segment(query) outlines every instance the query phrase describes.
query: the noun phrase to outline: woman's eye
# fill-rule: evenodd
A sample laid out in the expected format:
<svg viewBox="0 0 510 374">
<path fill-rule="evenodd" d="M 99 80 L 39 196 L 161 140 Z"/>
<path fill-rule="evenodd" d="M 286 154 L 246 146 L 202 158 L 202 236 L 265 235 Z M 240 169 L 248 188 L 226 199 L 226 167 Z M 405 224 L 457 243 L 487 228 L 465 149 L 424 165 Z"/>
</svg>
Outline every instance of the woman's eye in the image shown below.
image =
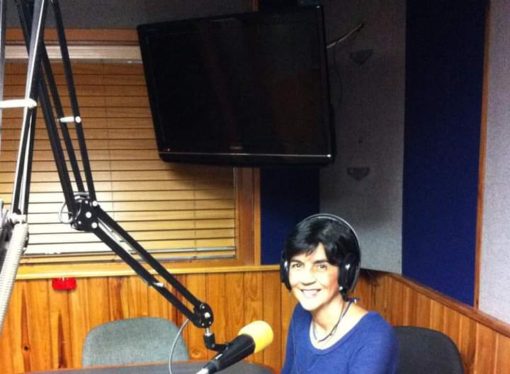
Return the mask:
<svg viewBox="0 0 510 374">
<path fill-rule="evenodd" d="M 321 264 L 317 264 L 317 269 L 320 271 L 326 271 L 328 269 L 328 265 L 325 263 L 319 263 Z"/>
</svg>

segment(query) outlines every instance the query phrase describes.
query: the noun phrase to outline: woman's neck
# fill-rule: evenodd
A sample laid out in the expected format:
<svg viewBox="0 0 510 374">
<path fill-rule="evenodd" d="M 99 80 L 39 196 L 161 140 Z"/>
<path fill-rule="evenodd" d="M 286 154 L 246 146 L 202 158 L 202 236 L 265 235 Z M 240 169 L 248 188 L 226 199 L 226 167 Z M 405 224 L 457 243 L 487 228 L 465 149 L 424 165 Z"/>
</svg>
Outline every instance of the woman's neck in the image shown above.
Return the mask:
<svg viewBox="0 0 510 374">
<path fill-rule="evenodd" d="M 315 326 L 321 330 L 326 331 L 331 330 L 338 320 L 340 316 L 345 309 L 347 302 L 346 303 L 340 295 L 333 299 L 326 305 L 324 305 L 319 309 L 312 312 L 312 319 Z"/>
</svg>

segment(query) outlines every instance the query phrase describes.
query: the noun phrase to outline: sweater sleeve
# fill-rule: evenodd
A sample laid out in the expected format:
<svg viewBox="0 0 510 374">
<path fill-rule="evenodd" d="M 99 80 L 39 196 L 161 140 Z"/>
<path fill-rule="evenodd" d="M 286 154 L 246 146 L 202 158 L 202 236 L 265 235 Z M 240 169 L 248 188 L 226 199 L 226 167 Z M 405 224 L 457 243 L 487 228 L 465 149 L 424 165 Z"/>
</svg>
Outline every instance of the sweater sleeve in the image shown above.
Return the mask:
<svg viewBox="0 0 510 374">
<path fill-rule="evenodd" d="M 392 374 L 396 373 L 398 361 L 398 343 L 395 335 L 392 329 L 387 329 L 374 334 L 354 353 L 349 365 L 349 372 L 360 374 Z"/>
</svg>

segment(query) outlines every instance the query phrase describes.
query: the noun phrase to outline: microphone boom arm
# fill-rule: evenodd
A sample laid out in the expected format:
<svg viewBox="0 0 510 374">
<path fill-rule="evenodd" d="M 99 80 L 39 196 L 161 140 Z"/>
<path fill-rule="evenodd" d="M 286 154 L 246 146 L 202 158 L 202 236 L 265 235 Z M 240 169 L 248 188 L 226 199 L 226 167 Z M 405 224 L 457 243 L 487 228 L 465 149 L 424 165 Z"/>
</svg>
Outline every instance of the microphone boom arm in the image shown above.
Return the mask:
<svg viewBox="0 0 510 374">
<path fill-rule="evenodd" d="M 49 139 L 67 208 L 68 221 L 75 230 L 93 233 L 114 252 L 144 280 L 189 319 L 195 326 L 207 329 L 204 338 L 207 349 L 222 351 L 226 345 L 214 343 L 214 336 L 209 329 L 214 319 L 211 307 L 198 299 L 112 218 L 102 209 L 97 201 L 76 93 L 58 0 L 37 0 L 33 1 L 16 0 L 22 28 L 29 55 L 25 99 L 20 101 L 24 111 L 19 151 L 12 202 L 7 216 L 28 216 L 28 202 L 37 106 L 33 104 L 39 103 L 42 108 Z M 64 116 L 61 102 L 44 41 L 44 27 L 48 2 L 52 5 L 67 86 L 73 114 L 68 117 Z M 192 309 L 186 305 L 148 270 L 141 263 L 134 255 L 137 255 L 168 283 L 191 305 Z M 80 163 L 73 144 L 70 129 L 74 128 L 80 155 Z M 4 47 L 5 23 L 1 22 L 0 43 Z M 0 109 L 11 107 L 13 100 L 0 101 Z M 2 230 L 7 230 L 18 223 L 7 219 L 9 225 L 2 223 Z M 4 55 L 0 62 L 3 73 Z M 4 10 L 6 0 L 0 0 Z M 66 159 L 66 154 L 71 168 L 69 171 Z M 3 75 L 0 79 L 0 85 L 3 85 Z M 0 316 L 0 327 L 4 316 Z M 74 185 L 69 175 L 73 175 Z"/>
</svg>

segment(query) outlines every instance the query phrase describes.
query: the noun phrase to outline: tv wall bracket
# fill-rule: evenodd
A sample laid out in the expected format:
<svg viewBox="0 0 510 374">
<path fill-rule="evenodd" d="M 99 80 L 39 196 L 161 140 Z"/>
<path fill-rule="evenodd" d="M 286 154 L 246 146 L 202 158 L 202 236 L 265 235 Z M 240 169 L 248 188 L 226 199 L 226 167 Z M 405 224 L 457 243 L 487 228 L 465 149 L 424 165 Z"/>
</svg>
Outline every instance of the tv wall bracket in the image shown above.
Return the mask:
<svg viewBox="0 0 510 374">
<path fill-rule="evenodd" d="M 225 350 L 225 344 L 216 344 L 210 328 L 214 319 L 211 307 L 198 299 L 112 218 L 101 207 L 97 200 L 84 133 L 73 77 L 70 59 L 58 0 L 15 0 L 28 53 L 27 75 L 24 98 L 3 100 L 5 65 L 6 0 L 0 0 L 0 129 L 1 133 L 1 111 L 13 108 L 23 108 L 23 114 L 12 198 L 8 211 L 0 201 L 0 330 L 2 326 L 19 261 L 28 240 L 28 226 L 27 222 L 37 109 L 42 111 L 67 210 L 67 221 L 75 230 L 93 233 L 135 271 L 148 285 L 152 287 L 189 319 L 195 326 L 205 329 L 204 340 L 207 348 L 217 351 Z M 62 104 L 44 41 L 44 31 L 48 8 L 53 11 L 64 73 L 72 114 L 65 116 Z M 142 260 L 173 288 L 173 292 L 142 264 Z M 77 150 L 72 141 L 72 132 L 77 141 Z"/>
</svg>

